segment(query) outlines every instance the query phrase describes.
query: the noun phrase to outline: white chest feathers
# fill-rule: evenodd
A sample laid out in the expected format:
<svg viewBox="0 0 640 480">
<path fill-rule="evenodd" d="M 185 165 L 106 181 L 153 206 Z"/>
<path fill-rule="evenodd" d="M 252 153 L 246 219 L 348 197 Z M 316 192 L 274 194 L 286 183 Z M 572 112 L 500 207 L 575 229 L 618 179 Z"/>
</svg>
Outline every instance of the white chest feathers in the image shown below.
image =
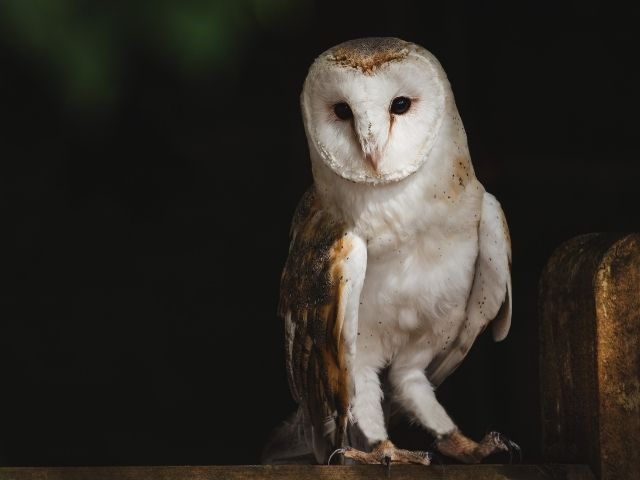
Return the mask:
<svg viewBox="0 0 640 480">
<path fill-rule="evenodd" d="M 390 223 L 373 231 L 368 241 L 368 262 L 363 288 L 360 298 L 358 352 L 366 356 L 375 355 L 376 363 L 383 364 L 392 360 L 399 351 L 411 344 L 419 343 L 422 350 L 431 355 L 446 348 L 454 332 L 458 331 L 464 322 L 466 305 L 473 280 L 478 248 L 478 218 L 483 191 L 472 184 L 455 204 L 442 205 L 432 202 L 420 209 L 420 220 L 401 213 Z"/>
<path fill-rule="evenodd" d="M 361 297 L 359 316 L 360 334 L 363 342 L 391 343 L 385 357 L 393 356 L 395 350 L 407 342 L 427 336 L 433 341 L 432 348 L 437 349 L 441 341 L 446 341 L 446 332 L 455 331 L 457 326 L 464 320 L 466 303 L 470 291 L 477 251 L 477 236 L 474 229 L 444 238 L 426 232 L 411 242 L 401 245 L 377 259 L 373 255 L 369 260 Z M 395 339 L 392 343 L 387 339 Z"/>
</svg>

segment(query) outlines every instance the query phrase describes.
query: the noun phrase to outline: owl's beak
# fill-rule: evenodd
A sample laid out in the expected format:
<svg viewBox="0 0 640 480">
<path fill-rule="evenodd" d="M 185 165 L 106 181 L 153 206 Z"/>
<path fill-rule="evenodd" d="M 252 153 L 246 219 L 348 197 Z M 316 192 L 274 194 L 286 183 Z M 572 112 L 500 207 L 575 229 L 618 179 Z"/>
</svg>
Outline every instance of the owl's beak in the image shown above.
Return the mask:
<svg viewBox="0 0 640 480">
<path fill-rule="evenodd" d="M 382 148 L 381 148 L 376 135 L 369 132 L 363 136 L 359 131 L 358 134 L 358 138 L 365 161 L 377 174 L 384 147 L 386 144 L 386 138 L 385 140 Z"/>
<path fill-rule="evenodd" d="M 374 172 L 378 173 L 379 167 L 388 138 L 388 124 L 384 124 L 387 119 L 383 116 L 379 117 L 369 114 L 360 115 L 356 115 L 355 122 L 355 130 L 366 163 L 372 168 Z"/>
<path fill-rule="evenodd" d="M 378 171 L 378 167 L 380 158 L 381 157 L 377 151 L 372 153 L 365 153 L 364 157 L 366 162 L 370 165 L 372 169 L 376 172 Z"/>
</svg>

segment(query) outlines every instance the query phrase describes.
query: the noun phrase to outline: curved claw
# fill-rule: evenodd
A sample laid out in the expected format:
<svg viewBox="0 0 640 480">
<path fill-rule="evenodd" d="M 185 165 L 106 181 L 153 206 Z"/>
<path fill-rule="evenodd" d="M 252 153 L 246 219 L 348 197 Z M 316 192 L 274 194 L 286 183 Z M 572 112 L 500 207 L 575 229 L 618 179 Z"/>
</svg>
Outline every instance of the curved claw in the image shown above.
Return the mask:
<svg viewBox="0 0 640 480">
<path fill-rule="evenodd" d="M 522 450 L 520 446 L 505 435 L 500 433 L 495 432 L 499 441 L 507 448 L 509 454 L 510 460 L 509 464 L 513 463 L 513 454 L 516 453 L 518 454 L 518 463 L 522 463 Z"/>
<path fill-rule="evenodd" d="M 328 459 L 327 465 L 331 465 L 331 463 L 332 459 L 335 454 L 339 454 L 340 455 L 345 453 L 348 449 L 349 448 L 338 448 L 331 453 Z"/>
<path fill-rule="evenodd" d="M 425 457 L 431 465 L 433 461 L 434 462 L 438 464 L 442 464 L 443 460 L 441 456 L 434 450 L 435 451 L 425 451 L 423 452 Z"/>
<path fill-rule="evenodd" d="M 386 477 L 389 478 L 390 478 L 391 470 L 391 465 L 392 461 L 391 456 L 387 455 L 386 454 L 383 458 L 383 462 L 382 462 L 386 467 Z"/>
<path fill-rule="evenodd" d="M 518 444 L 507 438 L 506 437 L 506 442 L 507 446 L 509 449 L 510 456 L 510 460 L 512 459 L 513 453 L 515 451 L 518 455 L 518 463 L 522 463 L 523 459 L 522 450 L 520 446 Z"/>
</svg>

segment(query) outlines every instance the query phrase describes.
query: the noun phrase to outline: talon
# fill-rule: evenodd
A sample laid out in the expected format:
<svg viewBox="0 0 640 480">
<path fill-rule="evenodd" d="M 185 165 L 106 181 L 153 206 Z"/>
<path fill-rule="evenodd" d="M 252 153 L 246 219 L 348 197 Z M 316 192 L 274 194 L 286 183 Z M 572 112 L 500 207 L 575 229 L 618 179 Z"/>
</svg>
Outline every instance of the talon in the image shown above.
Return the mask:
<svg viewBox="0 0 640 480">
<path fill-rule="evenodd" d="M 518 455 L 518 463 L 522 463 L 522 450 L 519 445 L 508 438 L 505 437 L 507 446 L 509 447 L 510 460 L 512 460 L 513 452 L 516 452 Z"/>
<path fill-rule="evenodd" d="M 343 454 L 349 449 L 347 448 L 338 448 L 331 453 L 328 459 L 327 465 L 331 465 L 331 463 L 332 459 L 335 454 Z"/>
<path fill-rule="evenodd" d="M 383 462 L 386 466 L 386 477 L 389 478 L 390 478 L 391 470 L 391 465 L 392 461 L 391 456 L 387 455 L 386 454 L 383 458 Z"/>
<path fill-rule="evenodd" d="M 426 452 L 421 452 L 423 453 L 425 458 L 430 465 L 433 462 L 440 464 L 442 464 L 442 457 L 435 451 L 424 451 Z"/>
<path fill-rule="evenodd" d="M 446 436 L 438 439 L 436 445 L 439 452 L 445 455 L 456 459 L 465 463 L 479 463 L 485 458 L 498 452 L 508 452 L 512 463 L 513 460 L 513 452 L 518 452 L 520 459 L 522 459 L 521 451 L 519 446 L 505 436 L 495 431 L 491 431 L 485 435 L 481 441 L 477 443 L 466 437 L 457 430 Z"/>
<path fill-rule="evenodd" d="M 522 463 L 522 451 L 519 445 L 513 441 L 505 435 L 497 432 L 491 432 L 492 437 L 496 440 L 498 448 L 509 453 L 510 460 L 510 464 L 513 463 L 513 453 L 516 452 L 519 458 L 519 463 Z"/>
<path fill-rule="evenodd" d="M 504 436 L 504 435 L 500 433 L 495 431 L 492 431 L 488 434 L 495 446 L 500 449 L 504 451 L 508 450 L 505 440 L 508 438 Z"/>
<path fill-rule="evenodd" d="M 510 451 L 507 445 L 508 439 L 509 438 L 498 432 L 492 431 L 487 434 L 496 450 L 501 450 L 506 452 Z"/>
</svg>

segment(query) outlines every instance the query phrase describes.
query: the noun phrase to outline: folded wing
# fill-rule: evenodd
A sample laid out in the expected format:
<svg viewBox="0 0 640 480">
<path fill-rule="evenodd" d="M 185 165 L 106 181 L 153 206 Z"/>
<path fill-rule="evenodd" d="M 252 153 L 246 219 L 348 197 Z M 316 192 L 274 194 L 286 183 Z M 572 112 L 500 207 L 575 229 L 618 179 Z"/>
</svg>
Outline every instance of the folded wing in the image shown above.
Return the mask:
<svg viewBox="0 0 640 480">
<path fill-rule="evenodd" d="M 477 337 L 491 322 L 494 341 L 501 341 L 507 336 L 511 321 L 511 247 L 508 229 L 505 218 L 499 203 L 491 194 L 485 192 L 478 230 L 478 252 L 473 283 L 467 303 L 466 320 L 456 339 L 443 354 L 435 358 L 427 370 L 427 375 L 431 383 L 436 387 L 461 363 Z"/>
<path fill-rule="evenodd" d="M 290 252 L 282 275 L 279 313 L 285 320 L 287 374 L 292 394 L 299 405 L 310 431 L 305 432 L 318 462 L 324 462 L 333 449 L 342 446 L 347 424 L 349 407 L 353 393 L 352 367 L 357 337 L 359 300 L 366 268 L 366 244 L 358 237 L 350 233 L 341 222 L 336 221 L 321 205 L 312 188 L 304 196 L 295 213 L 292 226 Z"/>
</svg>

